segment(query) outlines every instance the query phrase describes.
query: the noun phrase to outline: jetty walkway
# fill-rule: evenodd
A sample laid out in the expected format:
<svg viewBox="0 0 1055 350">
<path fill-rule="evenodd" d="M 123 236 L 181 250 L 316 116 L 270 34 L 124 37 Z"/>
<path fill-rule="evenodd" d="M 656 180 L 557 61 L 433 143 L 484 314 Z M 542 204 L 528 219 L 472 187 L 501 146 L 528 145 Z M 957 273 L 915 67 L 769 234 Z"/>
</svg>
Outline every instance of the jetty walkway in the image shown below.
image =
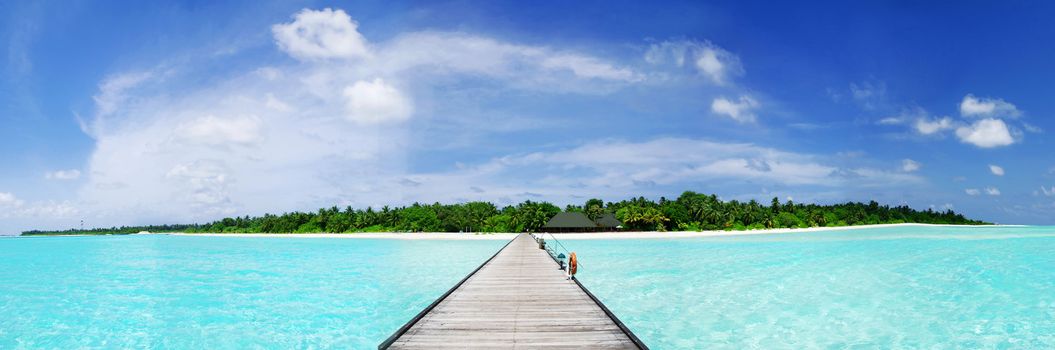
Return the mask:
<svg viewBox="0 0 1055 350">
<path fill-rule="evenodd" d="M 487 348 L 526 349 L 535 348 L 648 349 L 610 311 L 576 280 L 568 280 L 553 258 L 528 234 L 520 234 L 482 265 L 379 345 L 379 349 Z"/>
</svg>

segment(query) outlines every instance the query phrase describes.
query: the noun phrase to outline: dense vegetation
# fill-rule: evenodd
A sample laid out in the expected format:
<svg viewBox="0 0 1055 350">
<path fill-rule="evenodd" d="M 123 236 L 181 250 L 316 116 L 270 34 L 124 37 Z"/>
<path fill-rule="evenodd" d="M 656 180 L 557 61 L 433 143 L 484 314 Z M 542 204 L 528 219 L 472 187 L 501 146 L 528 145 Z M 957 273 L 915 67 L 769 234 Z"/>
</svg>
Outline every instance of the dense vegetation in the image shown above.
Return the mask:
<svg viewBox="0 0 1055 350">
<path fill-rule="evenodd" d="M 569 205 L 563 210 L 582 212 L 592 219 L 613 212 L 628 230 L 654 231 L 677 230 L 735 230 L 773 228 L 795 228 L 893 223 L 966 224 L 975 225 L 987 223 L 968 219 L 952 211 L 915 210 L 906 206 L 891 207 L 872 201 L 866 204 L 853 202 L 833 205 L 800 204 L 789 201 L 782 203 L 775 197 L 768 206 L 753 200 L 747 202 L 719 200 L 716 196 L 687 191 L 673 201 L 665 198 L 654 201 L 642 197 L 607 203 L 599 199 L 590 199 L 581 206 Z M 363 232 L 519 232 L 539 230 L 561 208 L 546 202 L 526 201 L 517 205 L 500 208 L 489 202 L 472 202 L 460 204 L 416 204 L 396 208 L 384 207 L 379 210 L 330 207 L 313 212 L 293 212 L 280 215 L 267 214 L 263 216 L 227 218 L 204 224 L 121 227 L 58 231 L 26 231 L 23 235 L 69 234 L 125 234 L 143 231 L 158 232 L 268 233 Z"/>
</svg>

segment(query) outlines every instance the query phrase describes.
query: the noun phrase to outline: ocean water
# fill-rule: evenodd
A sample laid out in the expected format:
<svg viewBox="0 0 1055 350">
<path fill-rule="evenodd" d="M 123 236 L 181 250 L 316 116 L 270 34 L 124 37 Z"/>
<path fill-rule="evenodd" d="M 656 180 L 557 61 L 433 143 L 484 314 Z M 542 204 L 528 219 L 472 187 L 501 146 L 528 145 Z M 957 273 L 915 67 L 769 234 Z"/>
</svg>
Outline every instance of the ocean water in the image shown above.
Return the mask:
<svg viewBox="0 0 1055 350">
<path fill-rule="evenodd" d="M 891 228 L 713 238 L 609 240 L 561 240 L 564 245 L 576 252 L 581 262 L 579 279 L 648 345 L 654 349 L 1055 349 L 1055 227 L 997 227 L 977 228 L 899 227 Z"/>
<path fill-rule="evenodd" d="M 193 237 L 177 236 L 112 236 L 104 237 L 58 237 L 0 238 L 0 349 L 146 348 L 159 349 L 248 349 L 341 348 L 372 349 L 505 244 L 506 240 L 466 241 L 417 241 L 368 239 Z"/>
</svg>

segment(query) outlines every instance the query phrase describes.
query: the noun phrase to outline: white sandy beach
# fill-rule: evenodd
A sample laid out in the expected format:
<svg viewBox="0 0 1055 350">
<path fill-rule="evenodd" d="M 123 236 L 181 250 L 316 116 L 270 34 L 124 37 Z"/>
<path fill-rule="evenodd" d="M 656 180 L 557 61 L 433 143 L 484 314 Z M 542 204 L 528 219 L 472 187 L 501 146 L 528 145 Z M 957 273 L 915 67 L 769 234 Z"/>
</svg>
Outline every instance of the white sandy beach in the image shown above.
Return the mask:
<svg viewBox="0 0 1055 350">
<path fill-rule="evenodd" d="M 388 232 L 379 232 L 377 233 L 305 233 L 301 234 L 279 233 L 279 234 L 267 233 L 169 233 L 170 235 L 189 236 L 237 237 L 294 238 L 341 238 L 364 239 L 392 239 L 415 240 L 509 240 L 517 235 L 514 233 L 499 233 L 487 234 L 465 233 L 437 232 L 422 232 L 410 233 Z"/>
<path fill-rule="evenodd" d="M 769 234 L 782 234 L 827 231 L 854 230 L 872 228 L 916 226 L 947 227 L 994 227 L 994 225 L 983 226 L 961 225 L 946 225 L 905 223 L 901 224 L 884 224 L 834 227 L 788 228 L 736 231 L 670 231 L 666 232 L 644 231 L 616 232 L 564 233 L 551 234 L 558 239 L 624 239 L 712 237 Z M 490 234 L 433 232 L 404 233 L 392 232 L 383 232 L 379 233 L 321 233 L 287 234 L 237 233 L 172 233 L 172 235 L 201 236 L 234 237 L 302 238 L 348 238 L 371 239 L 440 240 L 509 240 L 517 235 L 513 233 L 494 233 Z M 1017 225 L 995 225 L 999 226 L 1019 226 Z"/>
</svg>

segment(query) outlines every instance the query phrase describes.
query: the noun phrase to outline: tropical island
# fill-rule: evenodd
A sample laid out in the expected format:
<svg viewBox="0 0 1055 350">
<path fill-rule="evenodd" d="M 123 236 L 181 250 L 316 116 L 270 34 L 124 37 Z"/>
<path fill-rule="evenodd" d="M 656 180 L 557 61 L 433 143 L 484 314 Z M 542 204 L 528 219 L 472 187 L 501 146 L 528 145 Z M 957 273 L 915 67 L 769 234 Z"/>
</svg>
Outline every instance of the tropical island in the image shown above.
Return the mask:
<svg viewBox="0 0 1055 350">
<path fill-rule="evenodd" d="M 462 232 L 485 233 L 510 232 L 538 232 L 554 216 L 562 212 L 579 212 L 594 221 L 610 213 L 621 222 L 623 231 L 686 231 L 826 227 L 906 223 L 970 225 L 987 225 L 991 223 L 969 219 L 953 211 L 916 210 L 904 205 L 891 207 L 872 201 L 868 203 L 851 202 L 831 205 L 805 204 L 773 198 L 767 206 L 754 200 L 744 202 L 735 200 L 723 201 L 716 196 L 687 191 L 674 200 L 663 198 L 655 201 L 640 197 L 614 202 L 606 202 L 600 199 L 590 199 L 581 205 L 567 205 L 564 209 L 547 202 L 526 201 L 500 208 L 490 202 L 472 202 L 453 204 L 414 204 L 407 206 L 358 209 L 333 207 L 320 209 L 316 212 L 291 212 L 279 215 L 267 214 L 256 217 L 228 217 L 210 223 L 136 226 L 48 231 L 40 230 L 24 231 L 22 235 L 90 235 L 181 232 L 186 233 L 346 233 L 369 232 Z"/>
</svg>

